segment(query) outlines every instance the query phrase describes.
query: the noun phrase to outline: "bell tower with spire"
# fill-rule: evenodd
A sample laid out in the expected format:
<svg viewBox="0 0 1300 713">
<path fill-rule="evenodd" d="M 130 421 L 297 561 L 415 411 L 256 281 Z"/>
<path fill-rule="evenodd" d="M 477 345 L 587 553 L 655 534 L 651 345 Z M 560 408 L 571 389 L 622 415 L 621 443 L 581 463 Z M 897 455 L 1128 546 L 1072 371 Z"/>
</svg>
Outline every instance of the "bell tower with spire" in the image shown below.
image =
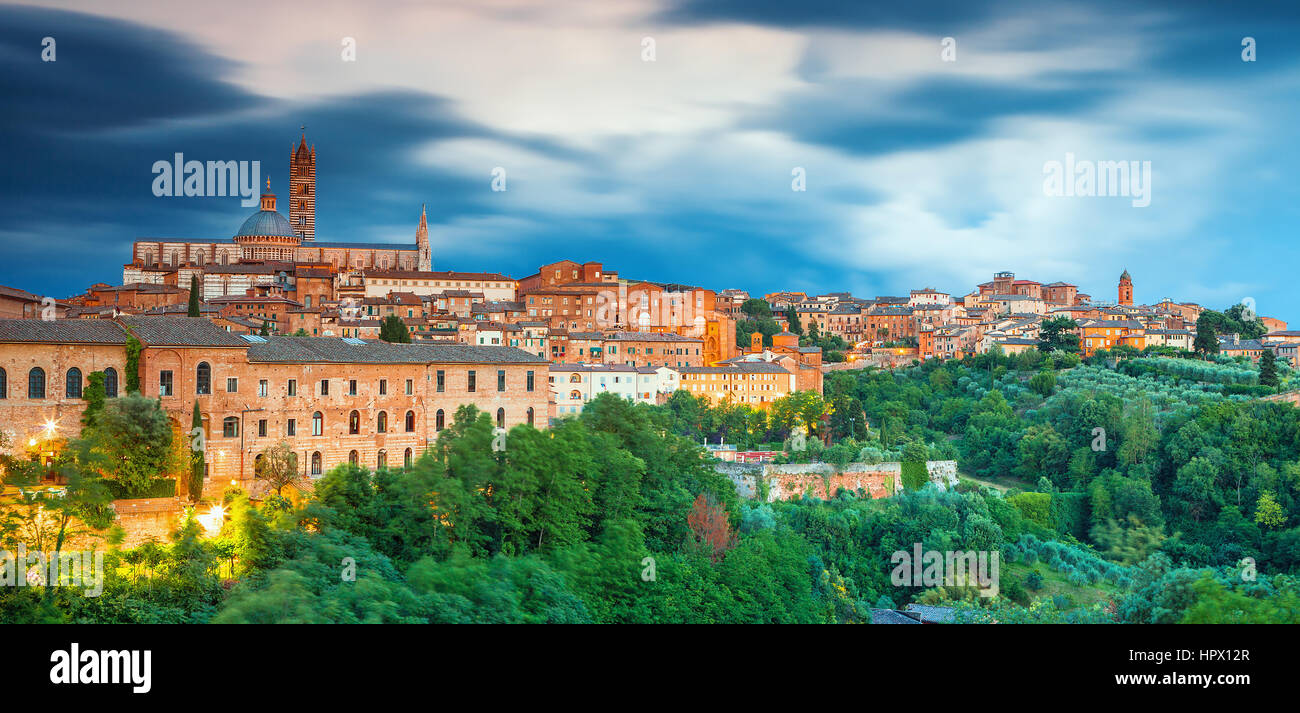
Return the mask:
<svg viewBox="0 0 1300 713">
<path fill-rule="evenodd" d="M 1118 287 L 1118 304 L 1123 305 L 1133 305 L 1133 286 L 1131 278 L 1126 268 L 1120 277 Z"/>
<path fill-rule="evenodd" d="M 418 270 L 427 272 L 432 270 L 431 248 L 429 242 L 426 211 L 426 207 L 422 205 L 422 212 L 417 229 L 416 239 L 418 254 Z"/>
<path fill-rule="evenodd" d="M 314 241 L 315 237 L 316 160 L 316 154 L 314 145 L 309 149 L 305 141 L 305 125 L 300 141 L 296 147 L 291 146 L 290 161 L 290 171 L 289 220 L 295 233 L 305 242 Z"/>
</svg>

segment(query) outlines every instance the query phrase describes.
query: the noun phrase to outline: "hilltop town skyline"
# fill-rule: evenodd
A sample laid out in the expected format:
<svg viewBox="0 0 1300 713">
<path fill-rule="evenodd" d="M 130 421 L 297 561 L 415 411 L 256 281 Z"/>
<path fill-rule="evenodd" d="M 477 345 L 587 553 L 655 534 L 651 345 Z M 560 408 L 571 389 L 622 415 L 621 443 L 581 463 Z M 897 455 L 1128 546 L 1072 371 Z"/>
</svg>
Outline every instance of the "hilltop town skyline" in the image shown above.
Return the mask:
<svg viewBox="0 0 1300 713">
<path fill-rule="evenodd" d="M 1016 2 L 929 18 L 896 8 L 864 14 L 806 7 L 787 18 L 770 10 L 652 0 L 603 10 L 560 3 L 519 15 L 456 3 L 401 8 L 363 19 L 327 3 L 310 14 L 245 5 L 190 10 L 139 3 L 110 18 L 63 3 L 4 8 L 0 45 L 17 61 L 0 85 L 20 109 L 7 118 L 3 239 L 9 252 L 0 267 L 0 283 L 65 297 L 112 275 L 132 241 L 149 236 L 229 237 L 247 212 L 236 198 L 158 198 L 150 192 L 152 164 L 180 153 L 196 160 L 260 161 L 276 192 L 285 196 L 284 150 L 301 124 L 320 150 L 320 238 L 340 242 L 407 242 L 426 203 L 431 247 L 443 268 L 522 275 L 555 259 L 642 266 L 637 275 L 713 287 L 888 295 L 927 285 L 957 293 L 1003 269 L 1043 281 L 1065 280 L 1099 295 L 1124 268 L 1139 276 L 1137 300 L 1179 299 L 1222 308 L 1251 296 L 1264 313 L 1289 316 L 1300 307 L 1282 269 L 1300 256 L 1286 234 L 1297 218 L 1293 147 L 1270 139 L 1288 131 L 1292 85 L 1277 80 L 1297 66 L 1293 15 L 1271 5 L 1173 11 L 1157 2 L 1143 10 L 1113 6 L 1085 16 L 1055 6 L 1055 21 L 1028 35 L 1014 31 L 1039 11 Z M 1074 157 L 1081 162 L 1150 162 L 1146 208 L 1123 196 L 1047 195 L 1044 168 Z M 1242 37 L 1258 42 L 1258 61 L 1243 61 Z M 57 61 L 42 61 L 43 37 L 57 41 Z M 507 191 L 492 191 L 495 169 L 504 169 Z M 232 32 L 232 17 L 260 17 Z M 1213 36 L 1187 30 L 1212 25 Z"/>
</svg>

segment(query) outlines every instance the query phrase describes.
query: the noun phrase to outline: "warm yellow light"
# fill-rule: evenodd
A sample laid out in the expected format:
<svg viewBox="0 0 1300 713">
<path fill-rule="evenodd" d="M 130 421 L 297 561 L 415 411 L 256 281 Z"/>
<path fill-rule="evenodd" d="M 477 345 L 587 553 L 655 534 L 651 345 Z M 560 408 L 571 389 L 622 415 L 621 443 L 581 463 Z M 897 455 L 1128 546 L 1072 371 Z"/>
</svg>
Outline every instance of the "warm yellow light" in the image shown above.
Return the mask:
<svg viewBox="0 0 1300 713">
<path fill-rule="evenodd" d="M 29 446 L 34 447 L 38 444 L 35 438 L 31 438 L 30 440 L 29 438 Z"/>
<path fill-rule="evenodd" d="M 196 518 L 208 536 L 213 536 L 219 533 L 224 520 L 225 508 L 220 505 L 214 505 L 207 514 L 198 516 Z"/>
<path fill-rule="evenodd" d="M 48 433 L 52 434 L 57 431 L 58 425 L 56 421 L 49 419 L 47 419 L 44 425 L 44 430 Z"/>
</svg>

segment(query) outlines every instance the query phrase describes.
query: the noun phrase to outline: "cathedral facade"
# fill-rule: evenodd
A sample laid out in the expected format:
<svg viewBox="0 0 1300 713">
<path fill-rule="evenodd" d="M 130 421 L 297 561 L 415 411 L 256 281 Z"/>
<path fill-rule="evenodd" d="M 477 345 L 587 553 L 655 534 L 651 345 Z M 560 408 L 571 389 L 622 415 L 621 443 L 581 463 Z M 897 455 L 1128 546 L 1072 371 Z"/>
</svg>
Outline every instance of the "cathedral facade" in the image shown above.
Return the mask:
<svg viewBox="0 0 1300 713">
<path fill-rule="evenodd" d="M 134 241 L 130 263 L 123 266 L 123 284 L 142 283 L 188 286 L 190 274 L 199 274 L 204 285 L 204 298 L 230 293 L 221 290 L 232 283 L 230 275 L 239 275 L 234 288 L 262 281 L 248 275 L 281 273 L 299 264 L 329 269 L 336 273 L 354 270 L 387 270 L 432 271 L 432 261 L 425 215 L 422 211 L 414 244 L 316 241 L 315 209 L 316 205 L 316 149 L 306 144 L 305 133 L 296 148 L 291 148 L 288 217 L 278 211 L 276 196 L 270 189 L 269 179 L 258 211 L 247 218 L 232 236 L 224 239 L 140 238 Z M 208 273 L 226 275 L 225 279 L 207 280 Z"/>
</svg>

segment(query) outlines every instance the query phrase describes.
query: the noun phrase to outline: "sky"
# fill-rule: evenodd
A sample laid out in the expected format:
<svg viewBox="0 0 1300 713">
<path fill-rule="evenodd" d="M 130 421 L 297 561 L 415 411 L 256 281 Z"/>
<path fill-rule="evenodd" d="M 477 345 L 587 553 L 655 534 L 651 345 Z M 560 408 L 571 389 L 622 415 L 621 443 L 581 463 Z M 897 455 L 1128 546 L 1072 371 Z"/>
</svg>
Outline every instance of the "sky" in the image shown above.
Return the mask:
<svg viewBox="0 0 1300 713">
<path fill-rule="evenodd" d="M 237 197 L 157 197 L 153 163 L 171 159 L 259 161 L 276 194 L 287 193 L 288 155 L 302 131 L 317 149 L 317 238 L 322 241 L 413 242 L 422 204 L 427 204 L 435 269 L 527 275 L 555 260 L 599 261 L 626 277 L 751 291 L 849 292 L 865 298 L 932 286 L 959 296 L 1003 269 L 1040 282 L 1068 281 L 1098 299 L 1114 300 L 1119 273 L 1128 268 L 1140 303 L 1170 297 L 1221 309 L 1250 297 L 1261 315 L 1300 320 L 1300 291 L 1294 290 L 1300 166 L 1300 9 L 1295 2 L 1024 1 L 867 3 L 847 0 L 498 0 L 186 3 L 131 1 L 0 4 L 0 186 L 0 284 L 66 298 L 96 282 L 119 283 L 132 241 L 142 237 L 230 238 L 250 212 Z M 1126 196 L 1056 195 L 1044 185 L 1049 165 L 1076 162 L 1133 161 L 1150 188 L 1145 208 Z M 493 171 L 504 168 L 505 191 L 493 191 Z M 46 37 L 54 38 L 54 61 L 42 61 Z M 1253 38 L 1254 61 L 1242 61 L 1246 37 Z"/>
</svg>

